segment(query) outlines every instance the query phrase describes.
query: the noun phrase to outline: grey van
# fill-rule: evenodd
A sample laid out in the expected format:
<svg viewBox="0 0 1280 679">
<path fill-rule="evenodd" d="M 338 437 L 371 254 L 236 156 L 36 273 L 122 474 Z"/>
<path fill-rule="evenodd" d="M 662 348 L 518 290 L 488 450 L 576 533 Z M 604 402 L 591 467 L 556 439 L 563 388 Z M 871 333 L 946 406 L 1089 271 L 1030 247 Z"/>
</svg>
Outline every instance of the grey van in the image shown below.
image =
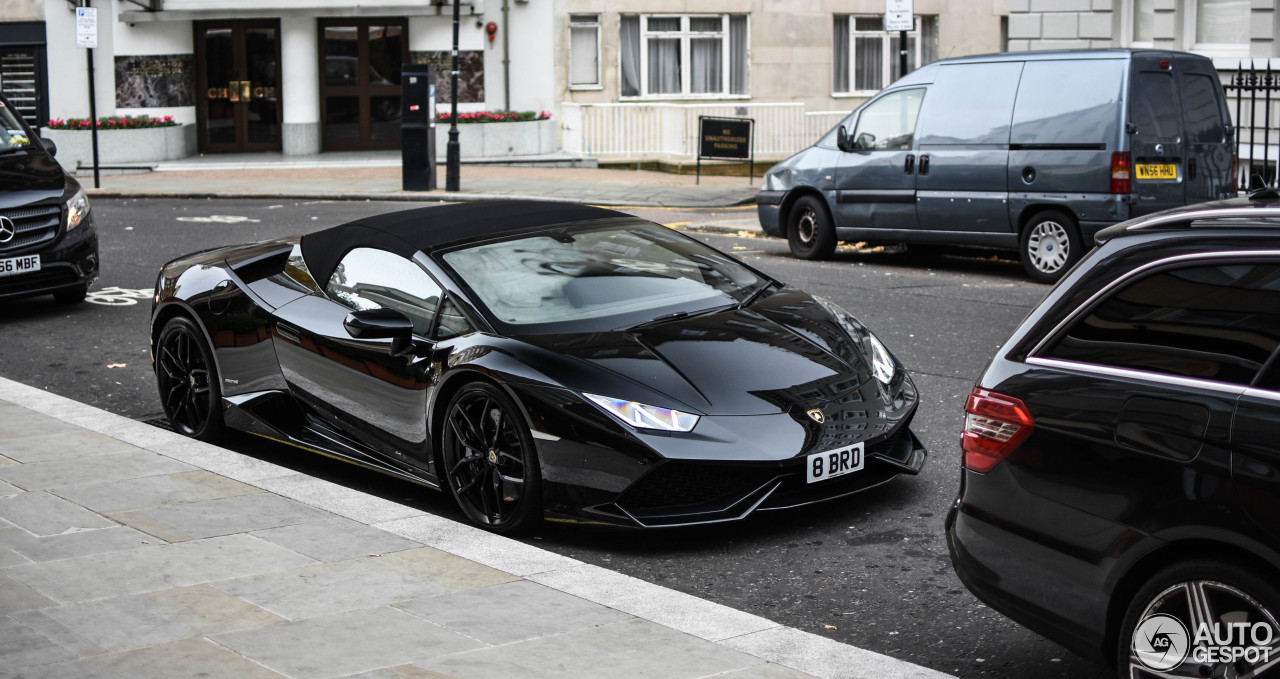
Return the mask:
<svg viewBox="0 0 1280 679">
<path fill-rule="evenodd" d="M 949 59 L 924 66 L 878 93 L 812 146 L 771 168 L 757 197 L 759 219 L 766 234 L 787 238 L 793 255 L 809 260 L 828 257 L 841 240 L 971 246 L 1017 250 L 1030 277 L 1041 282 L 1055 282 L 1092 246 L 1094 233 L 1110 224 L 1176 206 L 1236 195 L 1231 126 L 1218 75 L 1209 58 L 1174 51 L 1110 49 L 997 54 Z"/>
</svg>

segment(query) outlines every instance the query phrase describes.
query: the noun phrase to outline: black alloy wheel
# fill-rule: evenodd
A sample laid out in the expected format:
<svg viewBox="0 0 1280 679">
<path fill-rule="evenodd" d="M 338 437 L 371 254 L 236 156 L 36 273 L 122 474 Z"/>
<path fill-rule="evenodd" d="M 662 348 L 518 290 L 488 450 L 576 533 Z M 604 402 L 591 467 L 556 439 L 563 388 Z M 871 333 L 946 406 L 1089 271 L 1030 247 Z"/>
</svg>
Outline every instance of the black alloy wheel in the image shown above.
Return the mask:
<svg viewBox="0 0 1280 679">
<path fill-rule="evenodd" d="M 178 433 L 204 440 L 212 440 L 222 433 L 224 428 L 220 404 L 221 398 L 216 368 L 211 351 L 195 323 L 186 317 L 175 317 L 166 323 L 161 332 L 155 355 L 157 383 L 165 414 Z"/>
<path fill-rule="evenodd" d="M 825 205 L 818 197 L 807 195 L 799 198 L 791 209 L 788 222 L 787 237 L 790 250 L 795 257 L 808 260 L 821 260 L 831 256 L 837 245 L 835 233 Z"/>
<path fill-rule="evenodd" d="M 1280 612 L 1280 590 L 1268 579 L 1238 565 L 1214 561 L 1199 561 L 1180 564 L 1163 570 L 1148 581 L 1132 600 L 1124 619 L 1117 650 L 1119 676 L 1123 679 L 1150 679 L 1170 677 L 1240 679 L 1271 676 L 1280 673 L 1280 628 L 1276 617 Z M 1200 632 L 1202 626 L 1218 639 L 1206 644 L 1209 635 Z M 1254 640 L 1267 642 L 1261 647 L 1250 651 Z M 1169 619 L 1177 620 L 1183 627 L 1170 623 Z"/>
<path fill-rule="evenodd" d="M 470 520 L 488 530 L 502 534 L 512 533 L 528 528 L 541 520 L 540 472 L 532 439 L 517 407 L 497 386 L 484 382 L 473 382 L 460 389 L 452 398 L 446 412 L 442 437 L 442 459 L 446 483 L 459 506 Z"/>
</svg>

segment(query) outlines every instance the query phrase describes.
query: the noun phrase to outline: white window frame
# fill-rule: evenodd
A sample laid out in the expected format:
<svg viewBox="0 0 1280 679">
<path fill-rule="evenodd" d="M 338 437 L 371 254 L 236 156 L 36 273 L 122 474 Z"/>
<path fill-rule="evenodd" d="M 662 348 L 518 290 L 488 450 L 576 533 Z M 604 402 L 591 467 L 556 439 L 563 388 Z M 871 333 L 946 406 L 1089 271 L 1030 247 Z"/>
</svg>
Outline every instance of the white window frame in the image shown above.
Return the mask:
<svg viewBox="0 0 1280 679">
<path fill-rule="evenodd" d="M 569 35 L 569 67 L 566 74 L 570 91 L 603 90 L 603 81 L 601 64 L 602 60 L 601 28 L 600 15 L 588 13 L 577 13 L 569 15 L 568 31 Z M 595 82 L 576 84 L 572 82 L 573 64 L 574 59 L 572 33 L 574 29 L 583 29 L 585 28 L 594 29 L 596 40 L 595 51 L 596 73 Z M 575 21 L 574 17 L 593 17 L 593 21 Z"/>
<path fill-rule="evenodd" d="M 747 23 L 746 46 L 744 55 L 748 93 L 730 94 L 732 83 L 731 71 L 732 66 L 730 18 L 739 14 L 701 13 L 677 14 L 663 13 L 659 14 L 634 14 L 640 19 L 638 72 L 640 91 L 639 96 L 620 96 L 621 100 L 633 101 L 637 100 L 734 99 L 741 100 L 750 99 L 750 55 L 751 33 L 750 16 L 745 14 Z M 649 83 L 648 56 L 649 40 L 656 37 L 675 38 L 680 41 L 680 93 L 649 93 L 648 88 Z M 692 71 L 691 67 L 691 39 L 707 37 L 719 37 L 721 41 L 721 86 L 719 92 L 697 93 L 691 92 Z M 650 19 L 680 19 L 680 31 L 649 31 Z M 719 19 L 722 27 L 716 32 L 692 31 L 690 27 L 692 19 Z M 621 60 L 626 57 L 619 51 L 618 69 L 622 72 Z"/>
<path fill-rule="evenodd" d="M 1197 43 L 1197 31 L 1199 23 L 1199 9 L 1197 0 L 1181 0 L 1179 8 L 1183 10 L 1186 18 L 1184 22 L 1184 44 L 1190 46 L 1189 51 L 1206 56 L 1213 57 L 1245 58 L 1250 56 L 1250 38 L 1241 44 L 1229 43 Z M 1252 16 L 1252 5 L 1246 11 Z"/>
<path fill-rule="evenodd" d="M 1123 45 L 1132 47 L 1147 48 L 1154 47 L 1154 36 L 1152 41 L 1137 41 L 1134 37 L 1137 21 L 1137 4 L 1136 0 L 1127 0 L 1123 6 L 1121 33 Z M 1154 23 L 1154 18 L 1157 13 L 1153 2 L 1153 25 Z"/>
<path fill-rule="evenodd" d="M 891 39 L 897 35 L 897 31 L 858 31 L 856 27 L 857 18 L 883 17 L 883 15 L 864 14 L 838 14 L 848 17 L 849 34 L 847 58 L 850 90 L 843 92 L 835 91 L 832 81 L 832 98 L 865 98 L 874 94 L 891 84 L 892 71 L 898 57 L 897 53 L 891 49 Z M 860 90 L 854 89 L 857 78 L 857 40 L 858 36 L 869 37 L 875 36 L 881 38 L 882 60 L 882 85 L 880 89 Z M 917 70 L 923 66 L 921 62 L 923 57 L 923 24 L 921 15 L 914 15 L 914 29 L 908 32 L 908 40 L 914 39 L 914 61 Z M 840 56 L 832 53 L 833 63 Z"/>
</svg>

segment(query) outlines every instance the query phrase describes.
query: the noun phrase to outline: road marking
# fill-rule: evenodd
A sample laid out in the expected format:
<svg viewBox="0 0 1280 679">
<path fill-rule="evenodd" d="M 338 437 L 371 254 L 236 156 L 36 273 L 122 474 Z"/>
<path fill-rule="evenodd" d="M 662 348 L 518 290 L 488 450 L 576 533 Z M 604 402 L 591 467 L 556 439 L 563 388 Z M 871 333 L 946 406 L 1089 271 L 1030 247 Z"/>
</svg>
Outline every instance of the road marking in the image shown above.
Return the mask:
<svg viewBox="0 0 1280 679">
<path fill-rule="evenodd" d="M 205 217 L 178 217 L 176 221 L 187 222 L 236 224 L 237 223 L 259 223 L 261 220 L 243 216 L 227 215 L 212 215 Z"/>
<path fill-rule="evenodd" d="M 151 299 L 154 294 L 154 289 L 125 289 L 113 286 L 90 292 L 86 295 L 85 301 L 94 304 L 113 306 L 121 306 L 136 305 L 140 299 Z"/>
</svg>

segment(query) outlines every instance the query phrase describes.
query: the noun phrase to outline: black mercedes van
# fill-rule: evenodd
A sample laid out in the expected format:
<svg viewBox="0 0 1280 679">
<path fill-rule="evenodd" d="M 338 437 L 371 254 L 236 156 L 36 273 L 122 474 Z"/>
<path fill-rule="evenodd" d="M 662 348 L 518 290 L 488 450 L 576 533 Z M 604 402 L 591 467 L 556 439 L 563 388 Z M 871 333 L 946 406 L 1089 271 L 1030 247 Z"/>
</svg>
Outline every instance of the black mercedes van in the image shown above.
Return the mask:
<svg viewBox="0 0 1280 679">
<path fill-rule="evenodd" d="M 99 274 L 98 244 L 88 198 L 79 183 L 62 169 L 53 156 L 57 150 L 51 141 L 40 139 L 10 104 L 0 96 L 0 300 L 21 296 L 52 294 L 58 303 L 73 304 L 84 300 L 88 287 Z"/>
</svg>

